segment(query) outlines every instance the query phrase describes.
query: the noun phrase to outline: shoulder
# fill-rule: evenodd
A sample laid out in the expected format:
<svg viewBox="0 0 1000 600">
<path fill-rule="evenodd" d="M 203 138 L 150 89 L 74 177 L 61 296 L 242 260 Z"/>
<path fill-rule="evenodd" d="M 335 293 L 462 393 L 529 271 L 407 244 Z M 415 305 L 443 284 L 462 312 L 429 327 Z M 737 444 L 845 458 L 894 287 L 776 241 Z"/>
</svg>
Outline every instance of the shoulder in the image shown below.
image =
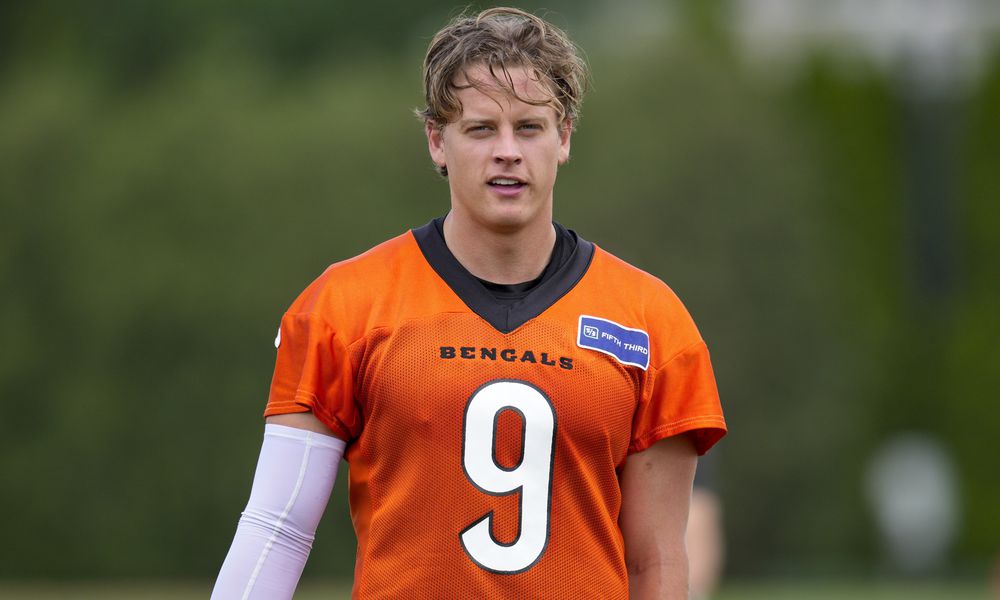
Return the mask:
<svg viewBox="0 0 1000 600">
<path fill-rule="evenodd" d="M 393 273 L 400 268 L 407 268 L 410 262 L 420 257 L 420 252 L 415 242 L 411 231 L 407 231 L 377 245 L 361 254 L 330 265 L 318 279 L 328 286 L 332 284 L 363 283 L 365 288 L 376 288 L 394 283 Z"/>
<path fill-rule="evenodd" d="M 671 287 L 660 278 L 622 259 L 595 245 L 595 252 L 588 278 L 593 292 L 612 299 L 617 305 L 616 313 L 629 315 L 639 328 L 648 333 L 653 351 L 650 357 L 652 365 L 664 364 L 678 353 L 693 346 L 704 342 L 687 308 Z"/>
<path fill-rule="evenodd" d="M 301 310 L 312 310 L 315 304 L 324 299 L 347 296 L 386 284 L 388 280 L 385 276 L 385 269 L 393 264 L 406 259 L 412 237 L 409 231 L 381 243 L 359 255 L 333 263 L 308 285 L 292 307 Z"/>
<path fill-rule="evenodd" d="M 591 269 L 594 276 L 622 295 L 628 301 L 646 308 L 687 312 L 680 299 L 671 287 L 658 277 L 620 258 L 595 244 L 594 256 Z"/>
<path fill-rule="evenodd" d="M 371 326 L 371 314 L 379 302 L 384 302 L 405 285 L 404 277 L 410 277 L 423 259 L 411 233 L 407 231 L 376 246 L 361 254 L 332 264 L 305 288 L 287 310 L 286 314 L 308 314 L 324 321 L 334 329 L 350 338 L 358 337 L 363 330 Z"/>
</svg>

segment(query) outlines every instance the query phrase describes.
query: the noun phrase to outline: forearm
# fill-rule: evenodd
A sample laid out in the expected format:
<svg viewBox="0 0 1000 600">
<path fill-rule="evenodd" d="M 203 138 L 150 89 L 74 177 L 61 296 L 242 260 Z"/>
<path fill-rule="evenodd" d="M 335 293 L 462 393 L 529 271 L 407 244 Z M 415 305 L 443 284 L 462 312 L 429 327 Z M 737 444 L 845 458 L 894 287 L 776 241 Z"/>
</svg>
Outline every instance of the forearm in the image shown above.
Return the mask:
<svg viewBox="0 0 1000 600">
<path fill-rule="evenodd" d="M 317 525 L 328 501 L 345 443 L 333 437 L 277 425 L 267 425 L 249 502 L 241 517 L 233 543 L 220 572 L 212 596 L 213 600 L 250 599 L 284 600 L 292 597 L 310 550 Z"/>
<path fill-rule="evenodd" d="M 644 452 L 631 455 L 627 460 L 621 477 L 622 491 L 622 509 L 619 521 L 625 546 L 625 562 L 629 580 L 630 597 L 642 600 L 686 600 L 688 596 L 689 575 L 685 536 L 696 457 L 693 446 L 687 438 L 681 437 L 662 439 Z"/>
<path fill-rule="evenodd" d="M 686 600 L 689 594 L 688 575 L 688 561 L 685 553 L 675 551 L 671 555 L 658 558 L 640 559 L 634 559 L 626 565 L 629 583 L 629 595 L 630 599 L 647 600 Z"/>
</svg>

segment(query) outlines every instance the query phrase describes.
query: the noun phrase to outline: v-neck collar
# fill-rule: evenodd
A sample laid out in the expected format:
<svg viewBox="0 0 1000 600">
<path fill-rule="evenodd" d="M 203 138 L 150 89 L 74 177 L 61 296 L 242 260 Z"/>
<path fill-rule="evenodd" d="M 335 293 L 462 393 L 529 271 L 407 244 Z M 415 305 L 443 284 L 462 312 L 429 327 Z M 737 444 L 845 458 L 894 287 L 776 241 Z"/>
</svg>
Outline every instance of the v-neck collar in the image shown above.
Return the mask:
<svg viewBox="0 0 1000 600">
<path fill-rule="evenodd" d="M 542 281 L 522 299 L 507 306 L 498 302 L 491 292 L 454 257 L 432 220 L 424 226 L 413 229 L 412 233 L 425 258 L 433 269 L 468 307 L 502 333 L 510 333 L 525 323 L 541 314 L 571 290 L 586 273 L 594 254 L 594 245 L 578 236 L 576 246 L 568 259 L 548 278 Z"/>
</svg>

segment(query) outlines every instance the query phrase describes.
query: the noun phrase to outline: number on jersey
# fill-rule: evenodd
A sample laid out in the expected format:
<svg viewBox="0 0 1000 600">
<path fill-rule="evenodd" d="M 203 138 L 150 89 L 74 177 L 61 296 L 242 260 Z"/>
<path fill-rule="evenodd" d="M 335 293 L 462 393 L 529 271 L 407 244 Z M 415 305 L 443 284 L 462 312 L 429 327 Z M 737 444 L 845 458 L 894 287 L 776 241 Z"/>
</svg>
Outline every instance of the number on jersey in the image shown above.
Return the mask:
<svg viewBox="0 0 1000 600">
<path fill-rule="evenodd" d="M 545 551 L 549 538 L 550 504 L 556 421 L 553 405 L 539 389 L 525 382 L 513 380 L 497 380 L 482 386 L 470 397 L 466 410 L 463 431 L 463 466 L 466 476 L 480 490 L 489 495 L 521 494 L 518 537 L 511 545 L 498 542 L 492 534 L 493 511 L 488 512 L 461 532 L 460 537 L 464 549 L 476 564 L 491 572 L 509 574 L 525 571 L 537 562 Z M 524 425 L 522 460 L 515 468 L 507 469 L 497 463 L 494 455 L 496 423 L 504 410 L 513 410 L 520 414 Z"/>
</svg>

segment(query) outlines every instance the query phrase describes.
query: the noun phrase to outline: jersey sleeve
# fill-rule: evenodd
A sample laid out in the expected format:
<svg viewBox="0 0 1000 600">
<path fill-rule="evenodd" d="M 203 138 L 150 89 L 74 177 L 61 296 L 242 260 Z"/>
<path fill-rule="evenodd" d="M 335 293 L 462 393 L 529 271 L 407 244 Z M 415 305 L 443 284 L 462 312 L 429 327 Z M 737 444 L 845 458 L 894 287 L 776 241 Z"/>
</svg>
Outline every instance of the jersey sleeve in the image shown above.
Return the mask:
<svg viewBox="0 0 1000 600">
<path fill-rule="evenodd" d="M 291 310 L 283 316 L 280 328 L 277 358 L 265 416 L 310 411 L 337 436 L 349 442 L 360 433 L 362 421 L 360 412 L 354 400 L 353 387 L 353 372 L 346 346 L 329 323 L 316 311 L 298 312 Z"/>
<path fill-rule="evenodd" d="M 698 341 L 682 350 L 659 368 L 651 369 L 648 375 L 650 383 L 643 394 L 633 420 L 633 435 L 628 452 L 641 452 L 660 439 L 691 431 L 698 455 L 703 454 L 725 435 L 727 428 L 724 418 L 707 347 L 703 341 Z"/>
</svg>

